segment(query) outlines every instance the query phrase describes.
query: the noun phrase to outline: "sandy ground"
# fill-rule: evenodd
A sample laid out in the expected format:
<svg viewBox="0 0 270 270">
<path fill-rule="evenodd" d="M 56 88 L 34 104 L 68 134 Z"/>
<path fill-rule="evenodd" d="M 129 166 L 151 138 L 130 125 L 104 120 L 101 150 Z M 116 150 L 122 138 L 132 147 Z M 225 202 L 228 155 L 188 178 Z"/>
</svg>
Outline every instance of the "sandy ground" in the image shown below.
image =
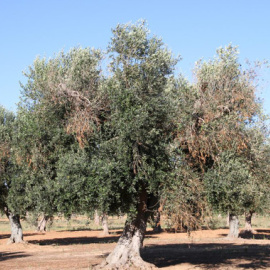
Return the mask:
<svg viewBox="0 0 270 270">
<path fill-rule="evenodd" d="M 225 238 L 228 230 L 220 229 L 218 230 L 205 230 L 193 232 L 189 238 L 186 233 L 172 233 L 164 232 L 159 234 L 147 233 L 142 252 L 143 259 L 154 264 L 159 268 L 164 269 L 178 269 L 182 270 L 201 269 L 270 269 L 270 229 L 261 229 L 249 239 L 241 238 L 233 241 Z M 100 231 L 86 231 L 64 231 L 60 232 L 52 231 L 45 234 L 30 232 L 24 232 L 25 235 L 24 240 L 28 242 L 24 244 L 18 244 L 6 245 L 9 235 L 0 232 L 0 270 L 21 269 L 40 269 L 44 270 L 65 269 L 91 269 L 91 266 L 100 263 L 113 249 L 120 234 L 120 231 L 113 231 L 110 236 L 106 237 L 102 236 Z"/>
</svg>

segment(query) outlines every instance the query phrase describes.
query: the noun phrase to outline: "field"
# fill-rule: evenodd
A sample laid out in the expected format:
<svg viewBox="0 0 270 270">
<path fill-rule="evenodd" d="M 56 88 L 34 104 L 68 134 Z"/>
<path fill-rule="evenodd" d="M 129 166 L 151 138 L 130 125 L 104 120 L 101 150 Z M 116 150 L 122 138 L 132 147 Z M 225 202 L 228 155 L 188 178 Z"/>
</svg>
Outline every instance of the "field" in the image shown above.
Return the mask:
<svg viewBox="0 0 270 270">
<path fill-rule="evenodd" d="M 229 229 L 223 228 L 227 223 L 224 217 L 216 218 L 215 224 L 218 228 L 210 230 L 208 229 L 192 232 L 189 236 L 185 233 L 177 233 L 166 231 L 159 234 L 153 234 L 151 228 L 148 229 L 142 252 L 143 259 L 154 264 L 159 268 L 164 269 L 225 269 L 270 269 L 270 228 L 269 230 L 270 220 L 268 217 L 255 217 L 253 221 L 256 231 L 258 232 L 248 238 L 242 238 L 232 241 L 225 238 Z M 44 270 L 63 269 L 91 269 L 93 265 L 100 263 L 113 249 L 121 232 L 124 220 L 116 218 L 109 220 L 109 225 L 111 229 L 109 237 L 103 237 L 101 229 L 84 217 L 77 217 L 70 221 L 66 221 L 61 219 L 56 219 L 48 232 L 44 233 L 36 233 L 32 227 L 23 221 L 25 244 L 6 245 L 9 234 L 8 222 L 5 218 L 0 219 L 0 270 L 15 269 L 40 269 Z"/>
</svg>

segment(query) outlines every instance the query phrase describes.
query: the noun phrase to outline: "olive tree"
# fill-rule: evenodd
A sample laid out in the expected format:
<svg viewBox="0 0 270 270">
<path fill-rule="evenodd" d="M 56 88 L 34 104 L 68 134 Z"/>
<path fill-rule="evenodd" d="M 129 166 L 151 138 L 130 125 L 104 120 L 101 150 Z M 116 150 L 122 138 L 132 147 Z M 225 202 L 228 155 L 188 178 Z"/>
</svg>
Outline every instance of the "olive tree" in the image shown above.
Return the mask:
<svg viewBox="0 0 270 270">
<path fill-rule="evenodd" d="M 16 167 L 14 164 L 14 159 L 12 149 L 12 142 L 14 134 L 15 122 L 15 115 L 7 110 L 1 106 L 0 109 L 0 188 L 0 211 L 4 212 L 9 220 L 11 228 L 11 235 L 7 243 L 18 243 L 23 242 L 23 234 L 21 225 L 19 212 L 15 210 L 10 206 L 9 199 L 11 196 L 10 191 L 12 184 L 16 178 Z"/>
<path fill-rule="evenodd" d="M 151 37 L 143 24 L 136 25 L 118 25 L 113 31 L 113 36 L 110 44 L 112 77 L 107 81 L 106 90 L 110 104 L 110 122 L 108 126 L 112 136 L 100 147 L 107 159 L 112 159 L 114 170 L 119 171 L 110 179 L 114 185 L 114 197 L 119 198 L 119 207 L 124 204 L 124 209 L 128 214 L 128 219 L 125 226 L 124 231 L 112 253 L 107 257 L 102 267 L 126 267 L 129 263 L 141 269 L 151 267 L 142 261 L 140 254 L 140 248 L 142 244 L 148 219 L 157 202 L 161 186 L 170 181 L 169 174 L 170 166 L 168 148 L 169 136 L 173 127 L 171 117 L 173 111 L 169 94 L 169 83 L 175 65 L 177 61 L 164 46 L 161 40 L 156 37 Z"/>
<path fill-rule="evenodd" d="M 67 135 L 60 123 L 60 118 L 59 111 L 55 110 L 51 107 L 47 107 L 46 120 L 37 107 L 30 111 L 20 108 L 18 112 L 17 121 L 16 134 L 13 139 L 14 144 L 13 149 L 17 171 L 17 178 L 11 183 L 9 204 L 12 208 L 17 210 L 22 216 L 31 215 L 35 217 L 51 217 L 58 212 L 55 202 L 56 191 L 55 186 L 56 168 L 55 164 L 63 152 L 68 150 L 69 147 L 74 141 L 72 137 Z M 45 111 L 43 107 L 42 111 Z"/>
<path fill-rule="evenodd" d="M 44 99 L 50 104 L 63 108 L 64 112 L 63 123 L 67 133 L 74 136 L 79 144 L 60 154 L 56 164 L 55 189 L 58 194 L 55 201 L 59 210 L 67 214 L 77 211 L 92 211 L 96 209 L 104 213 L 114 213 L 119 212 L 128 214 L 124 230 L 114 250 L 105 260 L 101 268 L 126 268 L 130 265 L 141 269 L 153 267 L 140 258 L 140 249 L 143 242 L 147 221 L 158 203 L 160 191 L 163 187 L 171 185 L 173 180 L 168 172 L 172 169 L 168 147 L 174 127 L 172 119 L 174 111 L 174 104 L 171 98 L 171 77 L 177 61 L 159 38 L 151 36 L 143 21 L 137 24 L 118 25 L 113 31 L 113 36 L 109 45 L 108 53 L 111 60 L 109 77 L 102 74 L 100 62 L 103 55 L 97 50 L 93 50 L 77 48 L 66 54 L 62 53 L 50 60 L 42 59 L 37 59 L 33 65 L 26 89 L 29 106 L 35 110 Z M 31 98 L 36 95 L 36 89 L 43 89 L 38 96 L 38 103 Z"/>
<path fill-rule="evenodd" d="M 60 104 L 55 104 L 51 99 L 48 85 L 46 85 L 49 76 L 48 72 L 49 68 L 45 64 L 44 59 L 36 59 L 33 66 L 25 74 L 28 80 L 26 84 L 22 86 L 21 102 L 19 103 L 16 121 L 16 127 L 13 138 L 13 148 L 14 164 L 17 170 L 15 179 L 11 183 L 9 194 L 9 206 L 22 216 L 26 216 L 27 213 L 35 216 L 50 217 L 59 212 L 56 199 L 57 191 L 55 178 L 56 180 L 57 173 L 56 168 L 59 158 L 67 152 L 73 147 L 78 148 L 78 144 L 73 136 L 66 132 L 65 118 L 66 112 L 65 108 Z"/>
<path fill-rule="evenodd" d="M 258 159 L 251 150 L 255 148 L 249 130 L 253 126 L 261 119 L 261 105 L 256 98 L 256 74 L 255 70 L 251 68 L 245 69 L 241 66 L 238 60 L 238 51 L 237 47 L 229 46 L 217 50 L 217 55 L 214 59 L 207 61 L 202 61 L 197 62 L 194 72 L 196 80 L 194 84 L 187 84 L 181 77 L 177 82 L 181 91 L 179 91 L 179 118 L 177 119 L 178 127 L 178 140 L 179 146 L 185 154 L 185 160 L 189 165 L 192 168 L 201 175 L 201 182 L 203 186 L 204 174 L 206 181 L 206 193 L 217 192 L 219 195 L 219 189 L 224 186 L 224 199 L 232 195 L 231 200 L 226 203 L 231 204 L 234 197 L 235 201 L 227 210 L 233 211 L 230 215 L 232 221 L 236 219 L 236 205 L 239 203 L 237 207 L 243 209 L 241 193 L 236 193 L 239 188 L 255 187 L 254 183 L 258 182 L 259 170 L 254 171 L 252 168 L 258 167 Z M 254 190 L 252 198 L 256 201 L 260 193 Z M 226 170 L 234 170 L 231 175 L 233 179 L 229 179 L 229 175 Z M 237 200 L 235 196 L 231 194 L 231 192 L 240 196 Z M 265 187 L 268 181 L 263 181 Z M 230 159 L 236 162 L 229 163 Z M 220 204 L 225 203 L 220 199 Z M 225 164 L 229 165 L 225 170 Z M 223 173 L 219 171 L 222 167 Z M 214 201 L 210 199 L 210 203 Z M 217 201 L 215 200 L 214 207 Z M 218 190 L 214 191 L 216 187 Z M 215 171 L 214 175 L 211 174 Z"/>
</svg>

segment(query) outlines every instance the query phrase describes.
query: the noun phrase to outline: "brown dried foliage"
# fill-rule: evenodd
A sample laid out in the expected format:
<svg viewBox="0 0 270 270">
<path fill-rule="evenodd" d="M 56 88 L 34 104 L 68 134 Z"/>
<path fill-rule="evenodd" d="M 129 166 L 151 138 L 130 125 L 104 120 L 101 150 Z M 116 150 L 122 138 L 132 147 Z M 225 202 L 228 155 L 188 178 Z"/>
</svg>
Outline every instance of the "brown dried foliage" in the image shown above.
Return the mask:
<svg viewBox="0 0 270 270">
<path fill-rule="evenodd" d="M 189 105 L 193 109 L 190 123 L 185 123 L 183 128 L 179 130 L 177 137 L 180 144 L 185 153 L 190 165 L 197 166 L 202 170 L 211 163 L 215 162 L 220 152 L 233 148 L 240 152 L 249 147 L 248 139 L 243 132 L 243 125 L 248 122 L 251 122 L 253 118 L 258 112 L 260 108 L 256 101 L 255 94 L 256 89 L 250 81 L 248 75 L 247 77 L 239 73 L 239 78 L 233 79 L 228 75 L 208 82 L 200 81 L 202 79 L 198 77 L 198 82 L 190 93 L 186 93 L 185 99 L 189 100 Z"/>
</svg>

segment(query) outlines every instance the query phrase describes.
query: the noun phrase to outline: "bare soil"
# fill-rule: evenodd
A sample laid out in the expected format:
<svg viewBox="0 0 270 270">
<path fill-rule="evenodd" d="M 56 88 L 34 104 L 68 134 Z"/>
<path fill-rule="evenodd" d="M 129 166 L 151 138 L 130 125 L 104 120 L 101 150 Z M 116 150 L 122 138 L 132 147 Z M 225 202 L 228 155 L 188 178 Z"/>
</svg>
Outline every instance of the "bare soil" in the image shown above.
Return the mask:
<svg viewBox="0 0 270 270">
<path fill-rule="evenodd" d="M 158 268 L 165 269 L 178 269 L 182 270 L 201 269 L 270 269 L 270 229 L 260 229 L 254 234 L 247 234 L 236 240 L 231 240 L 224 238 L 229 231 L 225 229 L 220 229 L 216 230 L 203 230 L 194 232 L 189 236 L 185 233 L 175 233 L 163 232 L 157 235 L 148 230 L 142 251 L 142 256 L 145 261 L 155 264 Z M 32 231 L 24 232 L 24 236 L 25 244 L 18 244 L 6 245 L 9 234 L 0 232 L 0 270 L 21 269 L 27 269 L 31 270 L 40 269 L 44 270 L 65 269 L 91 269 L 93 265 L 100 263 L 114 248 L 121 231 L 111 231 L 110 236 L 103 237 L 101 231 L 83 230 L 85 231 L 52 231 L 45 233 L 37 233 Z"/>
</svg>

